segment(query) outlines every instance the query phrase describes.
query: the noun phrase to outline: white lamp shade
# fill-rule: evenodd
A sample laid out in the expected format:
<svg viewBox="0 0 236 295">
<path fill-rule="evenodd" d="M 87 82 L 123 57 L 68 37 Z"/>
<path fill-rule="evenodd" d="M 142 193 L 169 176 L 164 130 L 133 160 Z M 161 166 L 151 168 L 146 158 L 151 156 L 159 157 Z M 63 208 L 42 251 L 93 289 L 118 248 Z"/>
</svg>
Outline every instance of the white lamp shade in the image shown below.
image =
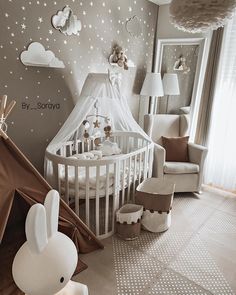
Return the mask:
<svg viewBox="0 0 236 295">
<path fill-rule="evenodd" d="M 180 93 L 178 78 L 177 74 L 171 73 L 165 73 L 163 79 L 163 84 L 164 94 L 167 95 L 179 95 Z"/>
<path fill-rule="evenodd" d="M 164 94 L 163 89 L 163 85 L 160 73 L 146 73 L 146 76 L 141 90 L 140 95 L 145 96 L 163 96 Z"/>
</svg>

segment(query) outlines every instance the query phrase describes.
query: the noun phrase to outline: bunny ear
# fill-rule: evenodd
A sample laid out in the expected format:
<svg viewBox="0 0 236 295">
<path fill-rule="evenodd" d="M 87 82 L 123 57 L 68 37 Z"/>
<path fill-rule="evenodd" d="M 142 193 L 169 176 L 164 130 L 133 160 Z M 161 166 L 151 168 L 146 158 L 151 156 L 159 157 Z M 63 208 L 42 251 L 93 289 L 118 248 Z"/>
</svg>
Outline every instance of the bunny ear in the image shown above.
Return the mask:
<svg viewBox="0 0 236 295">
<path fill-rule="evenodd" d="M 48 238 L 49 238 L 55 233 L 58 231 L 58 226 L 59 206 L 59 201 L 60 199 L 59 194 L 56 190 L 52 190 L 50 191 L 49 191 L 46 197 L 44 204 L 46 210 L 47 226 L 47 230 Z"/>
<path fill-rule="evenodd" d="M 40 204 L 34 204 L 30 209 L 27 216 L 26 221 L 25 228 L 26 236 L 30 250 L 33 252 L 38 254 L 41 253 L 47 244 L 48 243 L 47 236 L 46 216 L 46 212 L 44 206 Z"/>
</svg>

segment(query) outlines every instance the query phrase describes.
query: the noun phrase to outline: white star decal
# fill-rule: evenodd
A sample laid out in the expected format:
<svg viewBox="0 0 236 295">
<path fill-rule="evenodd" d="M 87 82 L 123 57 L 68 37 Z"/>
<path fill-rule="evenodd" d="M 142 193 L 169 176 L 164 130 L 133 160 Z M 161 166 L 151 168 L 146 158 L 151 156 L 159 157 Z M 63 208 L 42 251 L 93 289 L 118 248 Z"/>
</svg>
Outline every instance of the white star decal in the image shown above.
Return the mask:
<svg viewBox="0 0 236 295">
<path fill-rule="evenodd" d="M 51 30 L 49 30 L 49 34 L 51 34 L 52 36 L 53 32 L 52 30 Z"/>
<path fill-rule="evenodd" d="M 43 18 L 41 17 L 39 17 L 38 20 L 41 24 L 43 22 Z"/>
<path fill-rule="evenodd" d="M 24 23 L 22 24 L 21 25 L 22 29 L 26 29 L 26 25 Z"/>
</svg>

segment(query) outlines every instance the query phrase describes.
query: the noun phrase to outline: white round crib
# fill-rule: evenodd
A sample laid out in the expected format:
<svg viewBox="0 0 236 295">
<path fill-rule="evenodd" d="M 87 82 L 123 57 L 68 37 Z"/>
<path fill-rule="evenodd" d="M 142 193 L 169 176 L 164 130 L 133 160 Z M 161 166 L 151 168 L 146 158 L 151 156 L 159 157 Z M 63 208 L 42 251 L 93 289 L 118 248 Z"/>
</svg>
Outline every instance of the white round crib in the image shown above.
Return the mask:
<svg viewBox="0 0 236 295">
<path fill-rule="evenodd" d="M 106 238 L 114 233 L 114 224 L 116 210 L 126 203 L 133 202 L 136 186 L 143 180 L 152 175 L 153 150 L 153 142 L 139 133 L 133 132 L 114 132 L 110 140 L 117 143 L 121 151 L 121 155 L 105 156 L 98 160 L 85 160 L 70 158 L 74 154 L 90 151 L 96 149 L 93 140 L 83 141 L 79 140 L 66 142 L 61 148 L 54 153 L 46 150 L 46 160 L 52 163 L 54 176 L 56 176 L 57 182 L 55 187 L 63 198 L 70 206 L 74 206 L 75 212 L 96 235 L 98 238 Z"/>
</svg>

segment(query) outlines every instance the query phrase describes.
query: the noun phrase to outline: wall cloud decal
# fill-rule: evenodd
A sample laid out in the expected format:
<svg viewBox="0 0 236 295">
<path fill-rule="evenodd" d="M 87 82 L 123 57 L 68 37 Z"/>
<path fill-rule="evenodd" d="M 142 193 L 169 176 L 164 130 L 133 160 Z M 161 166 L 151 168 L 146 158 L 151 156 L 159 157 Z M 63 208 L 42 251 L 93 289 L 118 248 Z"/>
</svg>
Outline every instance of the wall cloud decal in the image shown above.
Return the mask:
<svg viewBox="0 0 236 295">
<path fill-rule="evenodd" d="M 57 12 L 57 14 L 52 17 L 52 24 L 54 27 L 54 28 L 58 30 L 64 34 L 69 36 L 73 34 L 78 35 L 81 30 L 82 27 L 81 22 L 77 17 L 78 16 L 74 15 L 72 9 L 68 6 L 67 6 L 63 8 L 63 10 Z"/>
<path fill-rule="evenodd" d="M 142 33 L 142 27 L 139 19 L 136 15 L 130 18 L 126 21 L 126 26 L 125 24 L 127 32 L 133 37 L 140 37 Z"/>
<path fill-rule="evenodd" d="M 28 49 L 22 52 L 20 57 L 23 64 L 27 66 L 52 67 L 50 68 L 65 68 L 65 66 L 63 62 L 57 58 L 53 52 L 49 50 L 46 50 L 42 44 L 38 42 L 32 42 L 28 47 Z"/>
</svg>

